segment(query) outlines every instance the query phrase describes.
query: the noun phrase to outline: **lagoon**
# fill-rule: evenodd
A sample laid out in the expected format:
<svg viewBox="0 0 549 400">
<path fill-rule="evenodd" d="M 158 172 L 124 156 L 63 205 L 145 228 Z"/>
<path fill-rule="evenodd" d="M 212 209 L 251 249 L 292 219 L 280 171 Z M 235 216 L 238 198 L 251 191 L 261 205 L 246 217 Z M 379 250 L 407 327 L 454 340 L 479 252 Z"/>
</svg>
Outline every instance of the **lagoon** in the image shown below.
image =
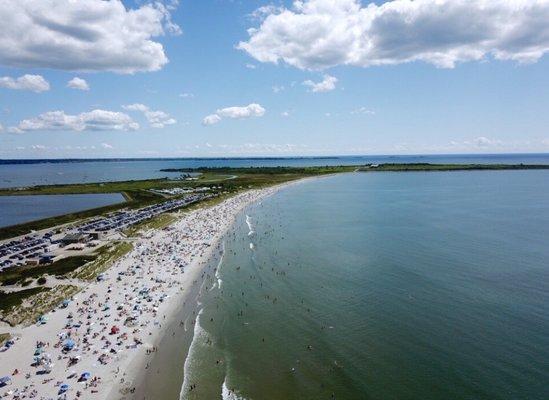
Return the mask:
<svg viewBox="0 0 549 400">
<path fill-rule="evenodd" d="M 0 196 L 0 227 L 4 227 L 32 221 L 90 209 L 102 207 L 118 203 L 125 202 L 124 197 L 119 193 L 109 193 L 107 194 L 85 194 L 63 195 L 41 195 L 9 196 Z"/>
</svg>

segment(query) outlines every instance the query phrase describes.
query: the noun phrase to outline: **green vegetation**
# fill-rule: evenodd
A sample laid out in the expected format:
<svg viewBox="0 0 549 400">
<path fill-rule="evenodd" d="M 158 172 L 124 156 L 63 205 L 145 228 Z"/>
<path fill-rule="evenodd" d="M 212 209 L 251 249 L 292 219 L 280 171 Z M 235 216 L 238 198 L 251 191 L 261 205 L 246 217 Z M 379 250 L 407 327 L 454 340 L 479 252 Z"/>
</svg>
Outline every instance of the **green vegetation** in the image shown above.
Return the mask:
<svg viewBox="0 0 549 400">
<path fill-rule="evenodd" d="M 176 214 L 172 213 L 165 213 L 157 216 L 151 219 L 135 225 L 128 228 L 124 231 L 124 234 L 129 237 L 134 236 L 140 231 L 144 231 L 152 229 L 161 229 L 169 225 L 174 222 L 177 218 Z"/>
<path fill-rule="evenodd" d="M 49 291 L 49 288 L 41 287 L 37 287 L 14 292 L 6 292 L 0 291 L 0 312 L 5 313 L 10 311 L 14 307 L 21 305 L 24 300 L 32 296 L 45 291 Z"/>
<path fill-rule="evenodd" d="M 0 303 L 1 319 L 13 326 L 20 324 L 27 325 L 34 323 L 39 316 L 49 312 L 57 306 L 64 300 L 70 298 L 80 290 L 77 286 L 69 285 L 58 285 L 52 288 L 39 287 L 11 293 L 0 293 Z"/>
<path fill-rule="evenodd" d="M 133 244 L 130 242 L 122 241 L 120 242 L 116 242 L 108 246 L 101 248 L 93 260 L 85 264 L 71 274 L 69 274 L 70 277 L 90 281 L 95 279 L 100 274 L 104 272 L 118 259 L 133 249 Z"/>
<path fill-rule="evenodd" d="M 369 172 L 398 171 L 455 171 L 478 170 L 524 170 L 549 169 L 549 165 L 538 165 L 516 164 L 512 165 L 504 164 L 441 164 L 419 163 L 400 164 L 398 163 L 387 163 L 374 166 L 366 166 L 359 168 L 359 171 Z"/>
<path fill-rule="evenodd" d="M 205 167 L 182 169 L 166 169 L 160 170 L 166 172 L 199 173 L 207 174 L 205 173 L 224 174 L 229 176 L 236 175 L 254 175 L 258 174 L 267 175 L 317 175 L 347 172 L 353 171 L 359 166 L 322 166 L 300 167 L 285 167 L 281 166 L 279 167 Z"/>
<path fill-rule="evenodd" d="M 93 255 L 87 255 L 85 256 L 77 256 L 64 258 L 46 266 L 23 266 L 10 268 L 0 274 L 0 283 L 3 285 L 13 285 L 18 283 L 22 283 L 22 285 L 27 282 L 29 284 L 33 281 L 29 278 L 36 278 L 45 275 L 64 275 L 75 270 L 89 262 L 94 260 L 97 257 Z"/>
<path fill-rule="evenodd" d="M 0 346 L 3 346 L 5 342 L 7 342 L 11 337 L 11 335 L 7 333 L 0 333 Z"/>
</svg>

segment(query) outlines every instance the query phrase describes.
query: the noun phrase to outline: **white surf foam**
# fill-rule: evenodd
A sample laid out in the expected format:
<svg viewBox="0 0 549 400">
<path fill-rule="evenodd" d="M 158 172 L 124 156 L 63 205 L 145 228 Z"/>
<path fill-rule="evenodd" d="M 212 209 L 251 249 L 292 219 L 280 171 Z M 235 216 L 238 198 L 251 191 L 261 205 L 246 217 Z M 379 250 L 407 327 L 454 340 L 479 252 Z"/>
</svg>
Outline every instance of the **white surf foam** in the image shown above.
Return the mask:
<svg viewBox="0 0 549 400">
<path fill-rule="evenodd" d="M 226 376 L 222 385 L 222 399 L 225 400 L 246 400 L 245 398 L 240 396 L 234 392 L 231 391 L 227 386 L 227 378 Z"/>
<path fill-rule="evenodd" d="M 249 229 L 248 236 L 252 236 L 255 232 L 251 223 L 251 217 L 248 215 L 246 215 L 246 223 Z"/>
<path fill-rule="evenodd" d="M 184 400 L 187 396 L 186 395 L 189 391 L 187 390 L 191 376 L 191 370 L 192 366 L 191 364 L 201 340 L 207 339 L 207 332 L 201 327 L 200 322 L 200 318 L 204 309 L 200 309 L 198 313 L 194 327 L 193 338 L 186 358 L 184 364 L 184 379 L 183 384 L 180 391 L 180 400 Z"/>
</svg>

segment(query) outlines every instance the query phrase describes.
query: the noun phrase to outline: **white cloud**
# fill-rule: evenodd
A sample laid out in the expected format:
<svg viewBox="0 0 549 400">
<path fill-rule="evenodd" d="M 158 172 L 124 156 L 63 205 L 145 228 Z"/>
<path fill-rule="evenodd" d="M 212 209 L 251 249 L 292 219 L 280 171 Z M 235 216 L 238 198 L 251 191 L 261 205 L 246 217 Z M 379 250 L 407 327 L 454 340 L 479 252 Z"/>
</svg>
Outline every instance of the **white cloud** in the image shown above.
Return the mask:
<svg viewBox="0 0 549 400">
<path fill-rule="evenodd" d="M 8 130 L 13 133 L 21 133 L 31 131 L 52 131 L 56 130 L 67 131 L 87 131 L 110 130 L 121 130 L 125 131 L 138 129 L 139 125 L 135 122 L 125 113 L 96 109 L 89 112 L 85 112 L 77 115 L 71 115 L 67 114 L 63 111 L 52 111 L 41 114 L 37 117 L 20 121 L 18 125 L 9 128 Z"/>
<path fill-rule="evenodd" d="M 0 87 L 9 89 L 18 90 L 28 90 L 33 91 L 39 93 L 39 92 L 48 91 L 50 87 L 49 83 L 40 75 L 32 75 L 26 74 L 17 78 L 7 77 L 0 77 Z"/>
<path fill-rule="evenodd" d="M 177 121 L 168 114 L 162 111 L 153 111 L 147 106 L 143 104 L 135 103 L 137 104 L 126 105 L 122 107 L 126 110 L 133 111 L 138 111 L 142 112 L 149 123 L 152 127 L 157 128 L 163 128 L 167 125 L 171 125 L 176 123 Z"/>
<path fill-rule="evenodd" d="M 239 119 L 245 119 L 253 117 L 262 117 L 265 113 L 266 110 L 260 105 L 256 103 L 252 103 L 246 106 L 239 106 L 229 107 L 217 110 L 215 114 L 207 115 L 203 120 L 202 124 L 206 126 L 216 124 L 221 121 L 222 118 Z"/>
<path fill-rule="evenodd" d="M 121 0 L 88 0 L 84 1 L 64 0 L 2 0 L 0 8 L 0 19 L 2 26 L 0 33 L 0 64 L 8 67 L 39 68 L 49 68 L 65 70 L 94 71 L 112 71 L 120 73 L 129 73 L 160 70 L 168 61 L 162 43 L 152 40 L 167 33 L 179 34 L 181 29 L 171 21 L 172 5 L 165 5 L 160 1 L 151 1 L 136 8 L 126 8 Z"/>
<path fill-rule="evenodd" d="M 252 103 L 247 106 L 241 107 L 237 106 L 233 107 L 229 107 L 221 109 L 218 109 L 216 113 L 221 117 L 229 118 L 234 119 L 241 119 L 253 117 L 259 117 L 264 116 L 265 110 L 260 104 Z"/>
<path fill-rule="evenodd" d="M 105 143 L 101 143 L 101 147 L 105 149 L 112 149 L 114 148 L 111 144 Z"/>
<path fill-rule="evenodd" d="M 339 65 L 350 65 L 364 67 L 422 61 L 444 68 L 453 68 L 457 63 L 483 60 L 490 57 L 500 60 L 514 60 L 520 63 L 535 62 L 549 51 L 549 0 L 392 0 L 379 5 L 371 3 L 363 7 L 359 0 L 307 0 L 295 1 L 290 9 L 276 10 L 263 17 L 258 28 L 248 29 L 249 39 L 238 44 L 237 48 L 245 51 L 258 61 L 276 63 L 283 62 L 301 69 L 319 70 Z"/>
<path fill-rule="evenodd" d="M 261 6 L 254 11 L 248 16 L 252 19 L 258 20 L 262 20 L 266 17 L 272 14 L 275 14 L 283 11 L 284 9 L 283 7 L 277 6 L 271 4 L 269 5 Z"/>
<path fill-rule="evenodd" d="M 67 87 L 74 89 L 80 90 L 87 91 L 90 89 L 88 84 L 85 80 L 78 77 L 74 77 L 74 78 L 69 81 L 68 80 Z"/>
<path fill-rule="evenodd" d="M 274 93 L 278 93 L 286 89 L 285 88 L 284 86 L 279 86 L 276 85 L 272 86 L 272 89 Z"/>
<path fill-rule="evenodd" d="M 303 81 L 303 85 L 310 87 L 312 92 L 319 93 L 331 91 L 335 89 L 338 79 L 332 76 L 328 75 L 324 75 L 322 82 L 314 82 L 310 80 Z"/>
<path fill-rule="evenodd" d="M 190 93 L 182 93 L 178 96 L 180 97 L 185 98 L 194 98 L 194 94 Z"/>
<path fill-rule="evenodd" d="M 216 114 L 212 114 L 207 116 L 203 119 L 202 124 L 205 126 L 207 126 L 216 124 L 221 121 L 221 117 Z"/>
<path fill-rule="evenodd" d="M 245 68 L 251 69 L 255 69 L 257 68 L 256 65 L 248 63 L 244 65 L 247 67 Z"/>
<path fill-rule="evenodd" d="M 281 114 L 282 117 L 288 117 L 290 116 L 290 112 L 288 111 L 283 111 Z"/>
<path fill-rule="evenodd" d="M 368 107 L 361 107 L 357 109 L 352 111 L 351 110 L 351 114 L 360 114 L 375 115 L 375 111 L 372 110 L 367 108 Z"/>
<path fill-rule="evenodd" d="M 31 145 L 31 149 L 36 150 L 43 150 L 47 149 L 47 147 L 43 145 L 39 144 L 34 144 L 36 145 Z"/>
<path fill-rule="evenodd" d="M 474 139 L 473 142 L 477 147 L 489 147 L 498 146 L 502 144 L 501 140 L 490 139 L 486 137 L 482 136 Z"/>
</svg>

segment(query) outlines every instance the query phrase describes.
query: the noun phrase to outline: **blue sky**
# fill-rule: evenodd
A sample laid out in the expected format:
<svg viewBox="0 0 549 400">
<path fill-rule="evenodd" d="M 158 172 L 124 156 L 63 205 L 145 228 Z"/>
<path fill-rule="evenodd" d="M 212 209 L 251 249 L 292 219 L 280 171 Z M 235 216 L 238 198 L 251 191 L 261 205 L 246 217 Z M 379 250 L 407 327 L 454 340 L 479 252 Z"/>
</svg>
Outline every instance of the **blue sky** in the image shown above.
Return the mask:
<svg viewBox="0 0 549 400">
<path fill-rule="evenodd" d="M 441 22 L 424 10 L 418 10 L 390 2 L 393 9 L 376 9 L 376 23 L 364 27 L 368 18 L 367 3 L 356 0 L 314 0 L 296 5 L 291 2 L 205 0 L 155 3 L 124 1 L 124 10 L 113 11 L 113 18 L 125 18 L 129 11 L 151 6 L 151 23 L 163 27 L 163 34 L 148 34 L 151 42 L 162 44 L 162 51 L 133 60 L 134 39 L 121 39 L 122 48 L 109 49 L 118 32 L 104 38 L 88 32 L 74 34 L 73 25 L 86 18 L 85 10 L 74 10 L 69 19 L 55 9 L 43 10 L 37 1 L 29 0 L 12 3 L 11 15 L 30 13 L 56 21 L 28 27 L 37 30 L 36 36 L 51 34 L 52 48 L 44 49 L 4 30 L 0 37 L 0 158 L 259 156 L 299 155 L 535 152 L 549 152 L 549 68 L 547 36 L 532 33 L 538 16 L 549 15 L 549 3 L 541 1 L 537 10 L 522 10 L 519 23 L 511 6 L 519 1 L 494 0 L 495 11 L 452 9 Z M 508 27 L 493 26 L 494 14 L 500 13 L 498 20 L 513 22 L 513 41 L 497 35 Z M 85 37 L 86 52 L 80 51 L 80 43 L 65 44 L 63 35 Z M 86 81 L 88 91 L 67 87 L 67 83 L 76 76 Z M 401 28 L 398 18 L 403 14 L 414 17 L 418 25 Z M 371 37 L 375 39 L 373 48 L 355 50 Z M 351 37 L 349 31 L 364 29 L 360 37 Z M 41 76 L 43 81 L 37 78 L 16 80 L 26 75 Z M 142 21 L 133 28 L 139 38 Z M 256 28 L 253 44 L 248 28 Z M 240 42 L 249 44 L 248 48 L 236 48 Z M 63 114 L 43 116 L 55 110 Z M 162 52 L 169 62 L 162 63 Z M 342 12 L 332 19 L 324 17 Z M 137 71 L 119 71 L 124 67 Z M 104 26 L 114 25 L 107 19 Z"/>
</svg>

